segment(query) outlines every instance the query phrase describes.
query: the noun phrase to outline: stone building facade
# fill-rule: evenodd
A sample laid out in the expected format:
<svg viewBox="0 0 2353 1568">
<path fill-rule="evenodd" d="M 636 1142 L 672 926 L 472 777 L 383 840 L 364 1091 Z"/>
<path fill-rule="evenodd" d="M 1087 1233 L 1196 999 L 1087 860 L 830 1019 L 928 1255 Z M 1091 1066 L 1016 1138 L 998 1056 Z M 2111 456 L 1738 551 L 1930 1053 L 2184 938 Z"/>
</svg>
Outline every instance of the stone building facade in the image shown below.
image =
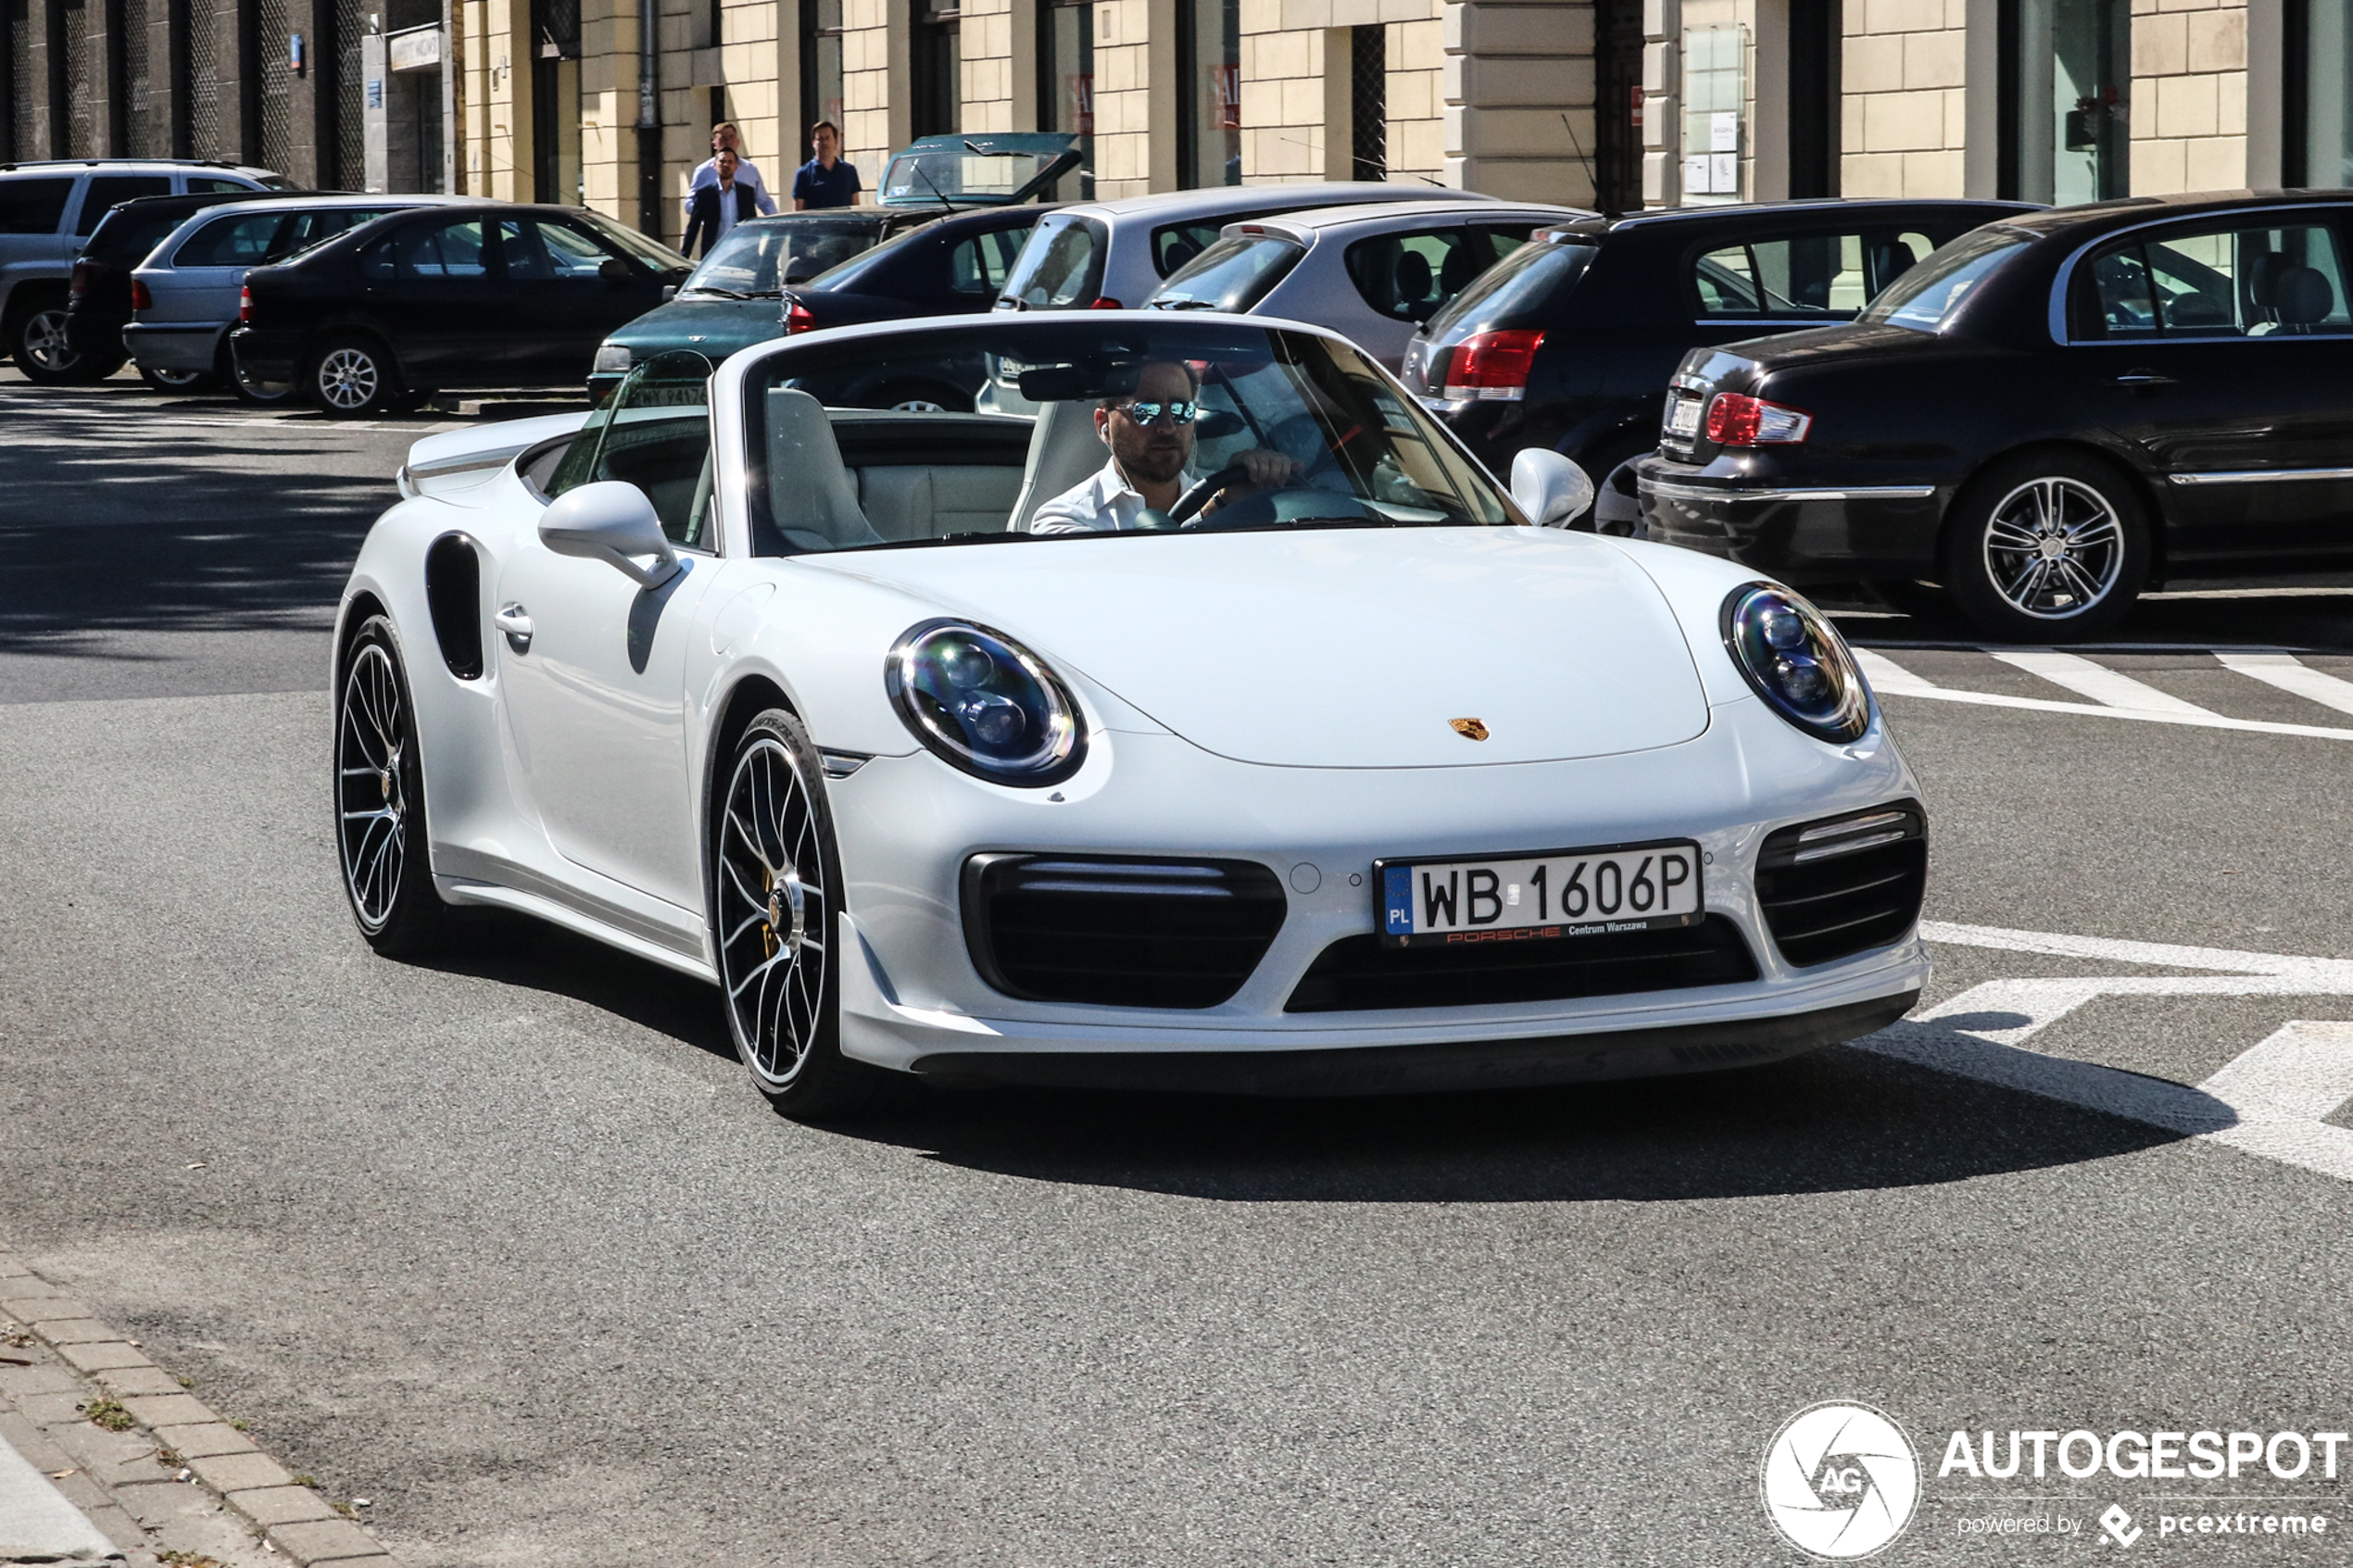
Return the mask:
<svg viewBox="0 0 2353 1568">
<path fill-rule="evenodd" d="M 1066 130 L 1082 136 L 1088 165 L 1069 194 L 1114 195 L 1206 184 L 1354 176 L 1615 208 L 1831 195 L 2011 195 L 2057 202 L 2180 190 L 2353 182 L 2353 0 L 0 0 L 0 158 L 176 155 L 259 163 L 320 186 L 447 189 L 507 198 L 583 202 L 675 240 L 686 180 L 717 119 L 733 119 L 774 186 L 786 187 L 812 119 L 834 119 L 870 184 L 891 149 L 931 131 Z"/>
</svg>

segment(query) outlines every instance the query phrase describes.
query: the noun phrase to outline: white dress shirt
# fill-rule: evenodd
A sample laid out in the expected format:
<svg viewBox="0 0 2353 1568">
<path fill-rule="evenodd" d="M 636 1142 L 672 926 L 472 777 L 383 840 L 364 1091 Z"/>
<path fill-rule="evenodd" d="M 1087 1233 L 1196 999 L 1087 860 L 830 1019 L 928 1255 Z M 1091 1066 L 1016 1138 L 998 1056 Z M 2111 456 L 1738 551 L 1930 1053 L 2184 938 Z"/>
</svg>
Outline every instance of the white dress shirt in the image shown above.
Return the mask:
<svg viewBox="0 0 2353 1568">
<path fill-rule="evenodd" d="M 1142 495 L 1129 483 L 1114 458 L 1086 481 L 1038 507 L 1032 516 L 1028 532 L 1036 535 L 1093 532 L 1133 531 L 1148 504 Z M 1178 492 L 1181 496 L 1200 478 L 1189 469 L 1178 476 Z"/>
<path fill-rule="evenodd" d="M 735 183 L 752 187 L 755 194 L 757 210 L 763 215 L 774 215 L 778 210 L 778 205 L 766 187 L 760 172 L 750 161 L 739 159 Z M 694 170 L 685 202 L 686 217 L 691 221 L 693 201 L 696 191 L 719 183 L 714 158 L 707 160 Z M 731 211 L 722 219 L 731 228 L 734 220 Z"/>
</svg>

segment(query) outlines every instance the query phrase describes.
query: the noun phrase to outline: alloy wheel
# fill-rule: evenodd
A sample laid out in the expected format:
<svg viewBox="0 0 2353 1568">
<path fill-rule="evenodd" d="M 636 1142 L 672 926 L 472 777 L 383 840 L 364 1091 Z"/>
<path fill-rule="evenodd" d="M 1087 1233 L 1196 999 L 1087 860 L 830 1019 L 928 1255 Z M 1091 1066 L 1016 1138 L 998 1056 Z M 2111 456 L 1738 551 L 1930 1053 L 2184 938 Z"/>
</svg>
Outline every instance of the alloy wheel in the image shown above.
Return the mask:
<svg viewBox="0 0 2353 1568">
<path fill-rule="evenodd" d="M 720 965 L 728 1000 L 749 1065 L 766 1088 L 776 1089 L 793 1082 L 809 1060 L 824 1019 L 832 922 L 820 827 L 803 778 L 787 748 L 773 738 L 758 736 L 738 756 L 728 785 L 717 854 Z"/>
<path fill-rule="evenodd" d="M 2049 475 L 2017 486 L 1994 508 L 1984 530 L 1983 551 L 1988 578 L 2011 608 L 2036 620 L 2063 621 L 2077 617 L 2103 602 L 2115 587 L 2124 563 L 2126 537 L 2115 507 L 2095 488 L 2079 480 Z"/>
<path fill-rule="evenodd" d="M 407 723 L 399 682 L 384 646 L 371 643 L 362 646 L 354 659 L 345 683 L 336 742 L 338 824 L 344 871 L 354 908 L 364 931 L 381 931 L 395 914 L 406 862 L 409 805 L 407 797 Z"/>
<path fill-rule="evenodd" d="M 61 307 L 36 310 L 29 316 L 22 330 L 21 341 L 28 356 L 41 370 L 52 375 L 64 375 L 72 370 L 81 357 L 69 346 L 67 332 L 67 313 Z"/>
<path fill-rule="evenodd" d="M 321 359 L 315 379 L 321 398 L 333 408 L 348 412 L 366 409 L 377 396 L 381 374 L 373 358 L 361 349 L 346 346 L 333 349 Z"/>
</svg>

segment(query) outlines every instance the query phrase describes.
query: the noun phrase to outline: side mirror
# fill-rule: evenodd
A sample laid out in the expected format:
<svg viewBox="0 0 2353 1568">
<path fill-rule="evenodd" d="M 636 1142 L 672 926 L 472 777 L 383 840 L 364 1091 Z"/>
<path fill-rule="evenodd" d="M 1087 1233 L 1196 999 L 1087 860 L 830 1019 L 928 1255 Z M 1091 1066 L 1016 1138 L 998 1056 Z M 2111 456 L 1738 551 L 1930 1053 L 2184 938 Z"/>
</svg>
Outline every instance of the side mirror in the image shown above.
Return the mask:
<svg viewBox="0 0 2353 1568">
<path fill-rule="evenodd" d="M 666 284 L 661 289 L 660 299 L 661 303 L 669 303 L 676 297 L 679 292 L 678 284 Z"/>
<path fill-rule="evenodd" d="M 609 257 L 599 265 L 598 275 L 605 282 L 613 283 L 628 282 L 635 273 L 627 261 L 616 257 Z"/>
<path fill-rule="evenodd" d="M 557 554 L 605 560 L 646 588 L 659 587 L 683 570 L 648 497 L 637 486 L 617 480 L 583 484 L 567 492 L 549 506 L 539 525 L 539 538 L 547 547 Z M 640 568 L 633 558 L 654 557 L 652 568 Z"/>
<path fill-rule="evenodd" d="M 1540 527 L 1560 526 L 1592 507 L 1595 493 L 1592 481 L 1575 462 L 1556 451 L 1533 448 L 1520 451 L 1514 458 L 1509 490 L 1514 500 L 1533 524 Z"/>
</svg>

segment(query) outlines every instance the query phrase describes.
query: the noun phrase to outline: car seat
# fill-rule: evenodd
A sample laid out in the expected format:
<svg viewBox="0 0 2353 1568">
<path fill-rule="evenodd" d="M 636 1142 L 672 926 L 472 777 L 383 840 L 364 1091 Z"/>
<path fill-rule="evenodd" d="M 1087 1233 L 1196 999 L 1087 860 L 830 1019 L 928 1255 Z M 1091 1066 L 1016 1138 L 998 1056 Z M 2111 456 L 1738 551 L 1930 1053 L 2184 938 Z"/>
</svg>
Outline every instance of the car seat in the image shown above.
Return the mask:
<svg viewBox="0 0 2353 1568">
<path fill-rule="evenodd" d="M 2281 269 L 2275 282 L 2276 307 L 2280 321 L 2287 331 L 2305 332 L 2330 317 L 2335 303 L 2334 290 L 2324 273 L 2309 266 L 2296 265 Z"/>
<path fill-rule="evenodd" d="M 1094 425 L 1094 402 L 1081 398 L 1044 404 L 1035 420 L 1020 488 L 1007 525 L 1008 532 L 1027 533 L 1036 509 L 1100 471 L 1109 458 L 1108 450 Z"/>
<path fill-rule="evenodd" d="M 1394 303 L 1391 312 L 1402 317 L 1414 317 L 1429 299 L 1433 275 L 1427 257 L 1417 251 L 1400 248 L 1393 269 Z"/>
<path fill-rule="evenodd" d="M 827 550 L 884 542 L 862 512 L 852 480 L 844 463 L 830 421 L 820 401 L 803 391 L 779 387 L 768 391 L 766 416 L 768 437 L 766 473 L 771 517 L 785 543 L 801 549 Z"/>
</svg>

